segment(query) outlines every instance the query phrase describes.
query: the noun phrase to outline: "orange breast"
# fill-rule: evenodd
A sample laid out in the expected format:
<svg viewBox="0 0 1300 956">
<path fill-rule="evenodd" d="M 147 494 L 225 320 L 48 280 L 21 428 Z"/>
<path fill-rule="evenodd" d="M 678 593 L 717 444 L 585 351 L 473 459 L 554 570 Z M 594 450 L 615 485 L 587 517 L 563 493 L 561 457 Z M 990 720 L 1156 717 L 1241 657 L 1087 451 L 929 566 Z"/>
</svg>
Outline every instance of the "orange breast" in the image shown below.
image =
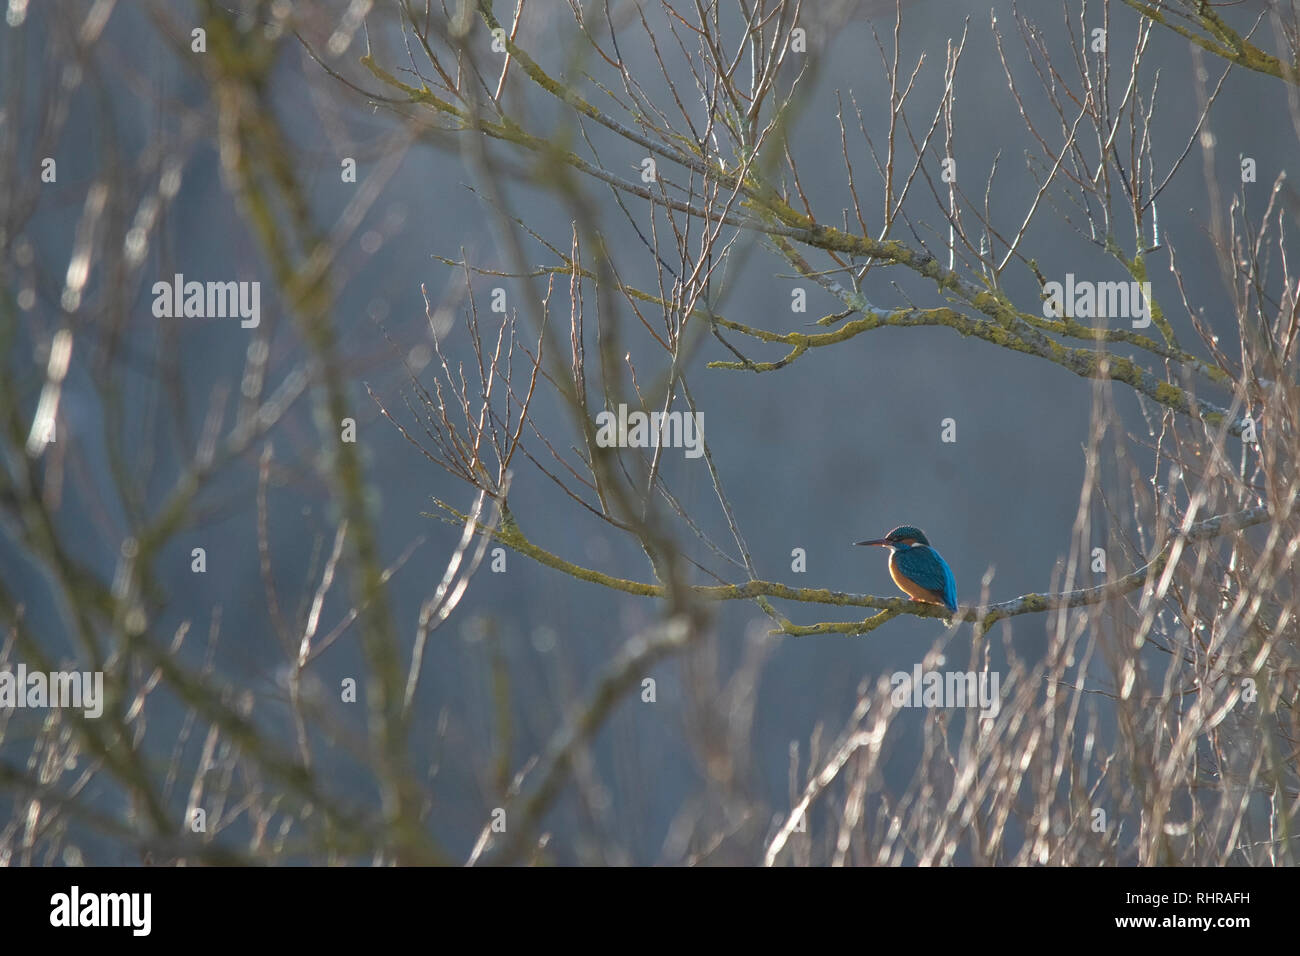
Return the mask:
<svg viewBox="0 0 1300 956">
<path fill-rule="evenodd" d="M 901 574 L 897 567 L 895 554 L 891 553 L 889 563 L 889 570 L 894 581 L 899 588 L 915 601 L 943 605 L 945 603 L 942 595 L 920 586 Z"/>
</svg>

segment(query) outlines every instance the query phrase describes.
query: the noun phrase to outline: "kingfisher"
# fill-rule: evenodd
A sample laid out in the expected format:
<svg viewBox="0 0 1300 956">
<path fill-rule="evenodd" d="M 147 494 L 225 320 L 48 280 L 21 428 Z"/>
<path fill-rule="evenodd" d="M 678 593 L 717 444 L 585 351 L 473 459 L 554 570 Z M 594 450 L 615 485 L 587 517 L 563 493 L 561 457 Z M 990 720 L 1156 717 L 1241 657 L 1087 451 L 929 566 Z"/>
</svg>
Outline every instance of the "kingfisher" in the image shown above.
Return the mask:
<svg viewBox="0 0 1300 956">
<path fill-rule="evenodd" d="M 883 538 L 857 542 L 856 545 L 890 547 L 889 570 L 896 585 L 915 601 L 940 605 L 955 613 L 957 606 L 955 578 L 948 564 L 930 544 L 925 534 L 917 527 L 905 525 L 894 528 Z"/>
</svg>

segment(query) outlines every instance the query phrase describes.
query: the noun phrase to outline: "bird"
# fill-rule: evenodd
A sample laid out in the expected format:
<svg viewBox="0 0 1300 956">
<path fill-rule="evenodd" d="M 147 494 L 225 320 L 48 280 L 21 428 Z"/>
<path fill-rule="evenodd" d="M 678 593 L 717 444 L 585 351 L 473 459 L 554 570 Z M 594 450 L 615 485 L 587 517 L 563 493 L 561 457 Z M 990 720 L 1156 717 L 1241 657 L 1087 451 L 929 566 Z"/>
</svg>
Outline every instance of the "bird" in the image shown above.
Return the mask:
<svg viewBox="0 0 1300 956">
<path fill-rule="evenodd" d="M 930 544 L 925 534 L 916 526 L 904 525 L 895 528 L 882 538 L 856 542 L 856 545 L 890 547 L 889 570 L 896 585 L 913 600 L 943 606 L 954 613 L 957 609 L 955 578 L 948 564 Z"/>
</svg>

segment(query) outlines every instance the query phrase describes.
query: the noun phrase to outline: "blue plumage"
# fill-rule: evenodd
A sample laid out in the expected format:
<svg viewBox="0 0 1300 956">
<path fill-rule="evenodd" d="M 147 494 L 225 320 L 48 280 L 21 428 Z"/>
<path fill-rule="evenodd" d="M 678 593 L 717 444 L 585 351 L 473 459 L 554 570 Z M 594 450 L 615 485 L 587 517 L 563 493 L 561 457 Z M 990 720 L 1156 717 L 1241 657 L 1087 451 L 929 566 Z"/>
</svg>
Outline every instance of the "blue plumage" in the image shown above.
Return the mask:
<svg viewBox="0 0 1300 956">
<path fill-rule="evenodd" d="M 957 604 L 955 578 L 949 566 L 939 553 L 929 546 L 917 544 L 910 547 L 896 549 L 891 556 L 891 565 L 895 565 L 900 573 L 921 587 L 942 596 L 947 607 L 955 612 Z"/>
</svg>

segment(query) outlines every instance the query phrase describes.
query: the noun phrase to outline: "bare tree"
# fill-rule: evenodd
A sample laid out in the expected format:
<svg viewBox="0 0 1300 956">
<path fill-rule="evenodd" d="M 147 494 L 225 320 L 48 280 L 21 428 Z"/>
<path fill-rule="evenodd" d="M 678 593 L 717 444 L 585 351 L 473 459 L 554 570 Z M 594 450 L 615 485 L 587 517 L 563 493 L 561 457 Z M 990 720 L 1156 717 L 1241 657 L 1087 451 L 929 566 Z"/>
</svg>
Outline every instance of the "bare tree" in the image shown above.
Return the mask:
<svg viewBox="0 0 1300 956">
<path fill-rule="evenodd" d="M 22 192 L 0 211 L 0 327 L 14 340 L 8 367 L 37 366 L 3 383 L 5 532 L 47 575 L 85 663 L 104 672 L 112 689 L 103 721 L 53 711 L 24 760 L 0 761 L 0 780 L 20 798 L 0 850 L 26 863 L 66 851 L 74 822 L 167 860 L 323 858 L 450 862 L 430 833 L 432 760 L 412 743 L 411 715 L 430 635 L 454 613 L 490 546 L 503 546 L 585 586 L 655 599 L 655 620 L 612 651 L 601 679 L 540 732 L 546 743 L 520 763 L 504 738 L 487 786 L 500 813 L 482 821 L 469 863 L 544 859 L 548 816 L 565 793 L 598 807 L 591 742 L 655 660 L 679 654 L 690 691 L 687 726 L 706 783 L 682 808 L 662 853 L 669 862 L 900 864 L 1294 863 L 1298 778 L 1296 577 L 1299 299 L 1285 239 L 1295 193 L 1279 175 L 1261 214 L 1244 187 L 1213 185 L 1208 235 L 1235 313 L 1210 321 L 1185 288 L 1185 237 L 1161 230 L 1159 202 L 1199 154 L 1213 170 L 1213 120 L 1234 67 L 1295 83 L 1295 13 L 1276 3 L 1238 29 L 1208 3 L 1099 2 L 1065 10 L 1049 32 L 1022 12 L 988 24 L 1012 109 L 1031 139 L 1022 207 L 991 203 L 1000 165 L 958 176 L 957 97 L 970 22 L 949 39 L 942 66 L 905 58 L 905 8 L 870 5 L 882 95 L 809 99 L 820 60 L 807 54 L 860 8 L 786 0 L 535 5 L 397 3 L 372 8 L 252 4 L 238 15 L 209 4 L 200 77 L 211 103 L 192 126 L 220 146 L 223 179 L 281 292 L 300 352 L 271 371 L 270 328 L 258 331 L 237 390 L 213 396 L 203 435 L 175 434 L 181 476 L 165 496 L 149 495 L 130 466 L 140 449 L 119 420 L 128 304 L 192 143 L 157 143 L 147 188 L 112 166 L 87 191 L 65 280 L 44 274 L 22 235 L 38 204 Z M 760 576 L 729 488 L 746 478 L 719 466 L 703 430 L 699 378 L 729 376 L 736 389 L 762 389 L 773 375 L 881 329 L 941 328 L 1093 382 L 1093 408 L 1071 548 L 1046 593 L 981 598 L 955 612 L 902 598 L 798 587 Z M 913 687 L 868 678 L 838 730 L 791 748 L 789 805 L 771 807 L 749 769 L 754 689 L 773 638 L 871 634 L 905 614 L 949 622 L 923 663 L 937 669 L 956 634 L 973 631 L 968 674 L 1001 677 L 997 703 L 982 715 L 929 711 L 902 790 L 883 783 Z M 390 335 L 381 354 L 348 361 L 334 312 L 349 241 L 400 159 L 418 141 L 459 150 L 498 237 L 500 260 L 435 249 L 454 281 L 444 301 L 424 294 L 431 349 L 415 362 Z M 286 662 L 283 713 L 266 710 L 181 653 L 193 622 L 162 634 L 167 606 L 156 563 L 228 469 L 257 457 L 257 533 L 266 604 Z M 385 589 L 409 556 L 382 553 L 358 447 L 337 437 L 359 364 L 402 372 L 371 392 L 374 408 L 432 465 L 467 484 L 467 501 L 435 501 L 461 536 L 409 633 L 394 618 Z M 324 90 L 385 114 L 374 170 L 332 227 L 320 226 L 268 90 L 277 58 L 297 52 Z M 296 615 L 280 600 L 268 527 L 277 461 L 271 437 L 291 407 L 310 400 L 325 456 L 314 476 L 338 514 Z M 128 519 L 103 525 L 117 563 L 109 575 L 75 557 L 86 531 L 59 521 L 63 472 L 88 452 L 58 436 L 60 390 L 78 342 L 93 338 L 113 479 Z M 548 543 L 509 496 L 534 481 L 645 557 L 641 576 L 622 576 Z M 836 304 L 809 327 L 772 328 L 727 313 L 738 275 L 755 267 Z M 1161 90 L 1151 51 L 1178 33 L 1201 50 L 1198 111 L 1184 130 L 1155 129 Z M 311 678 L 320 656 L 354 629 L 365 659 L 367 728 L 359 735 Z M 832 202 L 799 172 L 808 147 L 790 135 L 796 109 L 834 115 L 844 175 Z M 1043 228 L 1068 235 L 1111 308 L 1080 304 L 1033 248 Z M 720 602 L 751 602 L 768 622 L 730 675 L 721 673 L 711 623 Z M 161 687 L 187 715 L 164 780 L 140 759 L 148 714 Z M 674 430 L 709 475 L 713 514 L 683 506 L 663 438 Z M 341 750 L 375 783 L 378 810 L 338 796 L 316 753 Z M 102 23 L 66 14 L 49 25 L 84 72 L 92 67 Z M 49 670 L 23 597 L 0 590 L 11 647 Z M 1025 660 L 998 624 L 1021 616 L 1043 623 L 1041 655 Z M 541 191 L 566 214 L 541 223 L 518 212 L 517 185 Z M 151 8 L 152 28 L 183 50 L 190 28 L 163 4 Z M 42 115 L 56 137 L 67 76 L 47 80 Z M 118 822 L 81 793 L 121 793 L 133 811 Z M 349 587 L 348 609 L 331 629 L 321 612 L 339 582 Z M 152 361 L 162 393 L 179 394 L 177 367 Z M 1152 293 L 1153 269 L 1168 262 L 1175 298 Z M 92 263 L 100 274 L 93 324 L 84 303 Z M 921 76 L 938 69 L 938 98 L 921 104 Z M 456 312 L 468 351 L 454 356 L 447 339 Z M 625 859 L 590 811 L 606 860 Z M 238 851 L 218 834 L 233 825 L 253 833 Z M 181 767 L 193 775 L 179 815 L 174 797 Z M 205 737 L 197 762 L 181 758 L 191 734 Z M 16 164 L 13 142 L 0 142 L 0 163 Z M 1122 407 L 1139 409 L 1141 428 L 1126 427 Z M 191 825 L 202 806 L 219 825 Z M 1266 29 L 1284 55 L 1263 52 Z"/>
</svg>

